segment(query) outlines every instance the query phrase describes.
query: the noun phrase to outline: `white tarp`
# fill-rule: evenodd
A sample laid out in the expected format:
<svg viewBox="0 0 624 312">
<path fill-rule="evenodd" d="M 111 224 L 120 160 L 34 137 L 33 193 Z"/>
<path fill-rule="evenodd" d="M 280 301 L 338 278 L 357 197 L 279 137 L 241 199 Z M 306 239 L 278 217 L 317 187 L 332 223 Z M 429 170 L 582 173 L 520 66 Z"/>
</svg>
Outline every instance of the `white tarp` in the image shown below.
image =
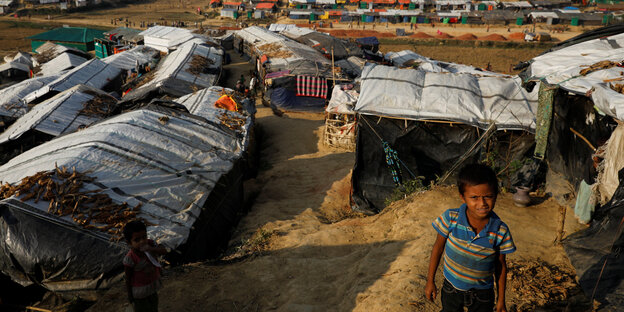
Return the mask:
<svg viewBox="0 0 624 312">
<path fill-rule="evenodd" d="M 37 90 L 51 82 L 57 79 L 61 75 L 53 75 L 51 76 L 36 77 L 34 78 L 28 79 L 0 90 L 0 116 L 4 116 L 14 118 L 18 118 L 26 113 L 30 107 L 22 100 L 25 96 Z"/>
<path fill-rule="evenodd" d="M 580 75 L 580 71 L 592 65 L 602 61 L 611 61 L 620 64 L 624 59 L 624 34 L 613 35 L 613 36 L 586 41 L 535 57 L 526 71 L 529 80 L 544 80 L 550 84 L 556 85 L 568 91 L 578 94 L 583 95 L 592 89 L 591 96 L 594 103 L 602 112 L 619 120 L 624 120 L 624 95 L 611 89 L 609 84 L 623 83 L 622 76 L 623 68 L 615 66 L 610 68 L 593 71 L 585 76 Z M 614 80 L 605 83 L 604 80 Z"/>
<path fill-rule="evenodd" d="M 74 132 L 81 127 L 87 127 L 105 117 L 82 114 L 81 113 L 85 103 L 97 97 L 107 98 L 111 103 L 116 103 L 116 99 L 105 93 L 97 89 L 83 85 L 79 85 L 62 92 L 51 98 L 41 103 L 36 105 L 27 113 L 21 117 L 0 135 L 0 144 L 19 139 L 23 134 L 32 129 L 54 136 L 58 136 L 62 134 Z"/>
<path fill-rule="evenodd" d="M 318 73 L 327 77 L 331 77 L 331 64 L 324 56 L 314 49 L 263 28 L 256 26 L 251 26 L 237 32 L 236 35 L 251 46 L 256 49 L 257 54 L 262 55 L 266 54 L 269 59 L 267 66 L 269 72 L 289 69 L 292 75 Z M 286 56 L 279 57 L 280 54 Z"/>
<path fill-rule="evenodd" d="M 365 64 L 367 60 L 355 56 L 351 56 L 346 59 L 335 61 L 335 65 L 341 68 L 345 72 L 350 75 L 356 77 L 360 75 Z"/>
<path fill-rule="evenodd" d="M 534 19 L 539 18 L 552 18 L 557 19 L 560 17 L 554 12 L 532 12 L 528 14 L 529 17 Z"/>
<path fill-rule="evenodd" d="M 330 5 L 331 3 L 331 5 L 336 4 L 336 0 L 316 0 L 316 4 Z"/>
<path fill-rule="evenodd" d="M 155 64 L 159 56 L 159 52 L 156 50 L 146 46 L 140 45 L 128 50 L 124 51 L 120 53 L 114 54 L 105 58 L 101 59 L 104 62 L 111 65 L 124 70 L 130 70 L 135 68 L 138 61 L 138 65 L 144 65 L 149 63 L 153 61 Z"/>
<path fill-rule="evenodd" d="M 520 8 L 533 8 L 533 5 L 527 1 L 523 1 L 507 2 L 503 2 L 505 1 L 501 2 L 505 8 L 509 7 Z"/>
<path fill-rule="evenodd" d="M 238 147 L 233 133 L 198 118 L 179 113 L 143 109 L 125 113 L 98 123 L 82 131 L 62 136 L 27 151 L 14 158 L 0 168 L 0 180 L 13 184 L 40 171 L 48 171 L 63 166 L 95 177 L 98 185 L 86 184 L 88 190 L 103 188 L 103 193 L 111 197 L 115 204 L 126 203 L 132 207 L 142 203 L 138 216 L 155 225 L 148 228 L 148 235 L 163 245 L 174 249 L 186 241 L 193 225 L 202 211 L 205 202 L 220 177 L 232 169 L 234 161 L 241 157 L 241 151 Z M 46 213 L 50 203 L 43 201 L 35 202 L 31 198 L 26 203 Z M 72 222 L 70 215 L 62 218 Z M 167 117 L 166 122 L 162 122 L 163 116 Z"/>
<path fill-rule="evenodd" d="M 218 80 L 220 75 L 223 58 L 223 50 L 194 43 L 187 42 L 171 53 L 167 56 L 157 70 L 155 76 L 152 80 L 127 94 L 123 99 L 133 99 L 143 97 L 145 94 L 157 89 L 164 93 L 175 96 L 181 96 L 191 93 L 198 88 L 206 88 L 215 84 Z M 206 58 L 210 64 L 206 73 L 202 72 L 197 75 L 189 71 L 194 56 L 200 56 Z"/>
<path fill-rule="evenodd" d="M 198 34 L 194 34 L 191 30 L 182 28 L 163 26 L 153 26 L 138 34 L 143 36 L 145 45 L 164 52 L 168 52 L 175 49 L 186 42 L 195 38 L 202 38 L 208 40 L 203 36 Z"/>
<path fill-rule="evenodd" d="M 82 64 L 87 61 L 87 59 L 70 53 L 64 52 L 57 56 L 51 60 L 41 65 L 41 69 L 37 75 L 48 76 L 53 74 L 57 74 L 65 70 L 73 68 Z"/>
<path fill-rule="evenodd" d="M 22 63 L 16 62 L 11 61 L 11 62 L 1 64 L 0 67 L 0 72 L 6 71 L 10 69 L 15 69 L 28 73 L 30 72 L 30 67 L 27 65 Z"/>
<path fill-rule="evenodd" d="M 31 103 L 52 91 L 61 92 L 71 88 L 79 84 L 87 85 L 96 88 L 101 89 L 103 88 L 121 75 L 123 71 L 113 66 L 109 65 L 98 59 L 92 59 L 68 71 L 55 80 L 35 91 L 27 95 L 23 100 L 27 103 Z"/>
<path fill-rule="evenodd" d="M 299 28 L 294 24 L 274 24 L 276 23 L 269 25 L 269 30 L 275 32 L 279 32 L 293 28 Z"/>
<path fill-rule="evenodd" d="M 5 62 L 16 62 L 28 65 L 29 67 L 33 67 L 33 62 L 32 57 L 30 54 L 23 52 L 19 51 L 21 52 L 18 52 L 13 56 L 8 55 L 4 57 Z"/>
<path fill-rule="evenodd" d="M 434 0 L 434 3 L 437 5 L 464 5 L 470 3 L 470 1 L 468 0 Z"/>
<path fill-rule="evenodd" d="M 488 128 L 493 121 L 499 129 L 518 129 L 535 131 L 535 114 L 537 107 L 537 88 L 531 94 L 521 87 L 521 80 L 518 76 L 513 78 L 497 77 L 480 77 L 468 74 L 434 73 L 419 70 L 405 69 L 372 64 L 366 64 L 361 77 L 361 92 L 355 108 L 356 112 L 364 114 L 403 118 L 417 120 L 445 120 L 462 122 L 483 128 Z"/>
<path fill-rule="evenodd" d="M 335 85 L 332 92 L 331 98 L 325 111 L 329 113 L 350 114 L 354 114 L 353 110 L 360 94 L 354 90 L 343 90 L 341 85 Z"/>
<path fill-rule="evenodd" d="M 69 52 L 80 56 L 87 57 L 90 55 L 83 51 L 74 48 L 70 48 L 62 45 L 52 43 L 48 41 L 40 46 L 35 50 L 37 54 L 48 54 L 49 59 L 53 58 L 65 52 Z M 32 65 L 36 66 L 39 64 L 34 64 Z M 37 56 L 35 56 L 36 61 Z"/>
</svg>

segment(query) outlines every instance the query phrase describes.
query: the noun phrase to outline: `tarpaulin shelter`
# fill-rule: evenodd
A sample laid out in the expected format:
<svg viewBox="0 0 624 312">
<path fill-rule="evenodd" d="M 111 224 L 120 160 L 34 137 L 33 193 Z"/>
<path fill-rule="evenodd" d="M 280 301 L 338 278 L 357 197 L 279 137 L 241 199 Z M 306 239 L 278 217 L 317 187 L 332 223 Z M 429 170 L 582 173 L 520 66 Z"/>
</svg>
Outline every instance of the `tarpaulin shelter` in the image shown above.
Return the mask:
<svg viewBox="0 0 624 312">
<path fill-rule="evenodd" d="M 86 174 L 95 180 L 84 183 L 82 191 L 96 191 L 109 197 L 113 204 L 125 204 L 138 208 L 137 216 L 149 222 L 148 235 L 159 243 L 178 251 L 167 255 L 170 262 L 196 261 L 218 253 L 228 240 L 231 228 L 242 208 L 242 174 L 239 161 L 242 151 L 237 134 L 220 124 L 182 112 L 158 107 L 148 107 L 110 118 L 79 132 L 62 136 L 23 153 L 0 168 L 0 180 L 13 184 L 39 172 L 65 168 Z M 22 285 L 39 284 L 54 292 L 106 289 L 123 271 L 121 261 L 127 249 L 127 244 L 112 241 L 108 232 L 79 226 L 71 219 L 71 215 L 60 216 L 48 213 L 50 203 L 45 200 L 8 200 L 0 202 L 1 219 L 0 226 L 0 270 Z"/>
<path fill-rule="evenodd" d="M 14 120 L 25 114 L 29 109 L 28 105 L 23 99 L 24 97 L 32 92 L 37 90 L 58 78 L 61 74 L 57 75 L 37 77 L 25 80 L 21 82 L 0 90 L 0 118 L 5 120 Z"/>
<path fill-rule="evenodd" d="M 333 53 L 334 60 L 339 60 L 347 58 L 351 56 L 362 56 L 362 51 L 355 43 L 306 28 L 293 28 L 280 32 L 282 35 L 313 48 L 327 57 L 331 59 Z"/>
<path fill-rule="evenodd" d="M 310 111 L 323 112 L 326 94 L 321 97 L 297 96 L 297 88 L 300 81 L 314 80 L 320 83 L 322 81 L 327 84 L 327 80 L 333 77 L 330 61 L 314 49 L 261 27 L 253 26 L 238 31 L 235 40 L 235 46 L 243 47 L 244 52 L 251 56 L 252 61 L 256 66 L 256 70 L 261 80 L 267 87 L 265 94 L 266 100 L 270 100 L 272 105 L 278 108 L 291 111 Z M 279 72 L 279 75 L 272 75 Z M 300 79 L 303 77 L 308 79 Z"/>
<path fill-rule="evenodd" d="M 40 68 L 39 72 L 35 73 L 38 75 L 47 76 L 54 74 L 58 74 L 66 70 L 71 69 L 82 64 L 88 60 L 84 58 L 70 53 L 64 52 L 47 62 L 42 64 Z"/>
<path fill-rule="evenodd" d="M 334 65 L 340 67 L 342 72 L 353 78 L 360 76 L 361 73 L 366 61 L 360 57 L 352 56 L 345 59 L 336 61 Z"/>
<path fill-rule="evenodd" d="M 32 51 L 36 52 L 37 48 L 48 41 L 69 47 L 78 49 L 82 51 L 90 51 L 94 49 L 94 39 L 103 37 L 104 31 L 95 29 L 80 27 L 62 27 L 25 38 L 31 40 Z"/>
<path fill-rule="evenodd" d="M 624 26 L 618 25 L 594 30 L 559 44 L 549 51 L 529 61 L 528 67 L 521 74 L 529 88 L 534 80 L 548 86 L 546 96 L 550 97 L 552 104 L 542 109 L 546 123 L 536 131 L 544 133 L 538 142 L 543 141 L 544 158 L 551 170 L 563 176 L 577 195 L 575 213 L 587 222 L 592 221 L 591 212 L 599 202 L 608 204 L 596 208 L 591 227 L 572 235 L 564 241 L 565 249 L 579 276 L 579 282 L 586 295 L 599 301 L 605 309 L 619 309 L 624 301 L 623 275 L 618 255 L 622 238 L 622 173 L 621 143 L 623 130 L 619 124 L 624 116 L 624 95 L 620 91 L 622 55 L 624 51 Z"/>
<path fill-rule="evenodd" d="M 12 83 L 22 81 L 26 79 L 30 78 L 30 74 L 31 68 L 29 65 L 18 62 L 11 61 L 11 62 L 0 64 L 0 80 L 2 84 L 7 83 Z"/>
<path fill-rule="evenodd" d="M 71 88 L 79 84 L 82 84 L 107 91 L 111 91 L 121 84 L 121 76 L 123 71 L 98 59 L 92 59 L 64 73 L 55 80 L 48 83 L 37 90 L 30 93 L 24 97 L 24 102 L 29 104 L 39 102 L 61 92 Z"/>
<path fill-rule="evenodd" d="M 50 135 L 54 137 L 64 134 L 74 132 L 81 128 L 86 127 L 108 116 L 104 113 L 110 113 L 114 110 L 117 100 L 113 97 L 98 89 L 80 84 L 76 86 L 64 91 L 49 99 L 33 107 L 29 112 L 22 116 L 6 130 L 0 134 L 0 145 L 4 144 L 10 141 L 18 140 L 24 134 L 31 130 Z M 89 105 L 85 105 L 90 102 L 94 104 Z"/>
<path fill-rule="evenodd" d="M 533 147 L 533 137 L 530 133 L 535 129 L 535 110 L 537 106 L 537 91 L 528 92 L 522 88 L 521 79 L 495 76 L 479 76 L 468 74 L 436 73 L 371 64 L 366 64 L 361 77 L 360 95 L 354 111 L 358 114 L 358 124 L 356 144 L 356 160 L 352 177 L 352 201 L 354 209 L 367 213 L 374 213 L 383 209 L 386 199 L 396 187 L 398 182 L 411 180 L 422 175 L 427 182 L 442 176 L 461 159 L 470 162 L 491 151 L 504 148 L 505 153 L 510 150 L 504 161 L 522 158 Z M 402 164 L 394 173 L 387 167 L 386 154 L 391 151 L 387 148 L 395 149 Z M 498 143 L 476 145 L 484 135 L 483 128 Z M 491 133 L 493 124 L 497 130 L 508 130 Z M 474 150 L 474 154 L 466 155 L 468 150 Z"/>
<path fill-rule="evenodd" d="M 224 53 L 222 49 L 190 42 L 186 42 L 175 51 L 166 56 L 158 67 L 152 80 L 133 90 L 126 94 L 123 98 L 123 102 L 135 102 L 145 100 L 149 100 L 156 94 L 166 94 L 172 96 L 179 97 L 191 93 L 198 88 L 206 88 L 214 85 L 219 79 L 221 72 Z"/>
<path fill-rule="evenodd" d="M 439 61 L 428 58 L 409 50 L 404 50 L 397 52 L 388 52 L 384 57 L 386 60 L 391 61 L 394 66 L 401 68 L 408 68 L 419 69 L 428 72 L 435 72 L 460 73 L 476 75 L 506 77 L 510 77 L 509 75 L 488 71 L 468 65 Z"/>
<path fill-rule="evenodd" d="M 33 67 L 40 65 L 46 61 L 54 58 L 59 55 L 63 53 L 68 53 L 76 55 L 86 59 L 90 59 L 91 55 L 81 50 L 57 44 L 50 42 L 46 42 L 37 48 L 35 52 L 37 53 L 34 57 Z"/>
<path fill-rule="evenodd" d="M 325 145 L 340 148 L 344 148 L 351 150 L 355 150 L 355 132 L 356 124 L 354 107 L 360 94 L 354 89 L 352 84 L 346 84 L 344 85 L 336 85 L 333 89 L 331 98 L 326 109 L 326 113 L 325 126 L 323 136 Z"/>
<path fill-rule="evenodd" d="M 100 60 L 106 63 L 114 66 L 123 70 L 129 70 L 136 69 L 137 65 L 141 66 L 146 65 L 154 65 L 158 63 L 160 59 L 160 53 L 155 49 L 143 45 L 139 45 L 133 48 L 107 57 Z"/>
<path fill-rule="evenodd" d="M 209 39 L 202 35 L 193 33 L 190 29 L 164 26 L 153 26 L 138 34 L 143 37 L 144 45 L 166 53 L 176 49 L 183 44 L 189 41 L 193 41 L 197 43 L 203 43 Z"/>
</svg>

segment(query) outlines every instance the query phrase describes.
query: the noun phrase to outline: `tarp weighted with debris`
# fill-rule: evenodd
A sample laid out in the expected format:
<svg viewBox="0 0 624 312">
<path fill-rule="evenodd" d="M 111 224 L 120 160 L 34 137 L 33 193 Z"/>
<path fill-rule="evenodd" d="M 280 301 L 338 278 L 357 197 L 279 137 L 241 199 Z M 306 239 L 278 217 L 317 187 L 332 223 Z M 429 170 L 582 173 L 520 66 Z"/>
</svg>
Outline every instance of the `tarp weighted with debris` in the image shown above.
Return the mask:
<svg viewBox="0 0 624 312">
<path fill-rule="evenodd" d="M 24 97 L 55 80 L 61 75 L 55 75 L 32 78 L 0 90 L 0 116 L 16 119 L 28 112 L 29 108 L 26 102 L 23 101 Z"/>
<path fill-rule="evenodd" d="M 62 136 L 23 153 L 0 168 L 0 180 L 13 184 L 38 172 L 54 170 L 55 165 L 87 174 L 97 180 L 84 184 L 87 190 L 101 190 L 100 194 L 107 194 L 116 204 L 125 203 L 132 207 L 142 204 L 137 216 L 155 225 L 148 227 L 148 235 L 164 245 L 180 251 L 181 255 L 174 255 L 178 260 L 197 259 L 215 253 L 241 208 L 242 188 L 242 173 L 238 164 L 242 153 L 235 133 L 223 126 L 179 111 L 173 112 L 168 109 L 152 107 L 122 114 L 94 125 L 80 132 Z M 93 243 L 93 236 L 109 237 L 107 233 L 93 230 L 71 238 L 74 232 L 84 232 L 66 214 L 59 223 L 53 220 L 58 218 L 47 213 L 49 206 L 47 201 L 25 200 L 26 209 L 33 209 L 35 213 L 25 214 L 20 209 L 12 207 L 3 209 L 0 232 L 17 231 L 16 237 L 60 237 L 54 243 L 54 253 L 49 245 L 37 246 L 45 241 L 30 239 L 14 239 L 12 235 L 2 237 L 0 252 L 0 268 L 13 279 L 23 284 L 35 282 L 56 290 L 80 290 L 104 287 L 107 278 L 122 271 L 121 260 L 123 253 L 116 245 L 105 243 Z"/>
</svg>

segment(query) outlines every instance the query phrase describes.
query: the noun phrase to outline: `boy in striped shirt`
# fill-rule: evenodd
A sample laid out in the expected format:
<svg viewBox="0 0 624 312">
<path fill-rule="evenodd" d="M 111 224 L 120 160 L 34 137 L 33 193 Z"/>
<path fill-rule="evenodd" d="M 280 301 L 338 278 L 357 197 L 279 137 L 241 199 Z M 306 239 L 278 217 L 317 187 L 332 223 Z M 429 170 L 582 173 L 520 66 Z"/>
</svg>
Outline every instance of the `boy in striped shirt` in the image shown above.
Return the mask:
<svg viewBox="0 0 624 312">
<path fill-rule="evenodd" d="M 460 208 L 447 210 L 433 222 L 433 227 L 438 233 L 431 255 L 425 294 L 427 299 L 433 301 L 437 295 L 435 275 L 444 251 L 443 272 L 445 279 L 441 292 L 442 312 L 461 312 L 466 306 L 469 312 L 491 312 L 495 306 L 497 312 L 506 312 L 505 295 L 507 269 L 505 255 L 516 250 L 508 227 L 493 211 L 498 193 L 498 180 L 495 173 L 490 167 L 479 164 L 470 164 L 461 169 L 458 176 L 458 186 L 460 197 L 464 203 Z M 496 283 L 497 299 L 495 304 L 494 283 Z"/>
</svg>

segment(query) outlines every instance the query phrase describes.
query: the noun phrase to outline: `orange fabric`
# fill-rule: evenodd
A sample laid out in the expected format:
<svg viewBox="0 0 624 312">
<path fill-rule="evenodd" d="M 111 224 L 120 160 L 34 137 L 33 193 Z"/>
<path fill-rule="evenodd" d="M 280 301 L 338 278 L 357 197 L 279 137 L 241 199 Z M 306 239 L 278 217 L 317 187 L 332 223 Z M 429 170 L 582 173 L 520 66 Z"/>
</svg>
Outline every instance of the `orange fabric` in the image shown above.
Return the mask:
<svg viewBox="0 0 624 312">
<path fill-rule="evenodd" d="M 227 95 L 222 95 L 215 103 L 215 107 L 224 109 L 232 111 L 238 111 L 236 102 L 229 96 Z"/>
<path fill-rule="evenodd" d="M 256 5 L 256 9 L 271 9 L 276 5 L 273 3 L 259 3 Z"/>
<path fill-rule="evenodd" d="M 268 61 L 268 59 L 267 55 L 262 55 L 260 59 L 261 63 L 263 64 Z"/>
</svg>

